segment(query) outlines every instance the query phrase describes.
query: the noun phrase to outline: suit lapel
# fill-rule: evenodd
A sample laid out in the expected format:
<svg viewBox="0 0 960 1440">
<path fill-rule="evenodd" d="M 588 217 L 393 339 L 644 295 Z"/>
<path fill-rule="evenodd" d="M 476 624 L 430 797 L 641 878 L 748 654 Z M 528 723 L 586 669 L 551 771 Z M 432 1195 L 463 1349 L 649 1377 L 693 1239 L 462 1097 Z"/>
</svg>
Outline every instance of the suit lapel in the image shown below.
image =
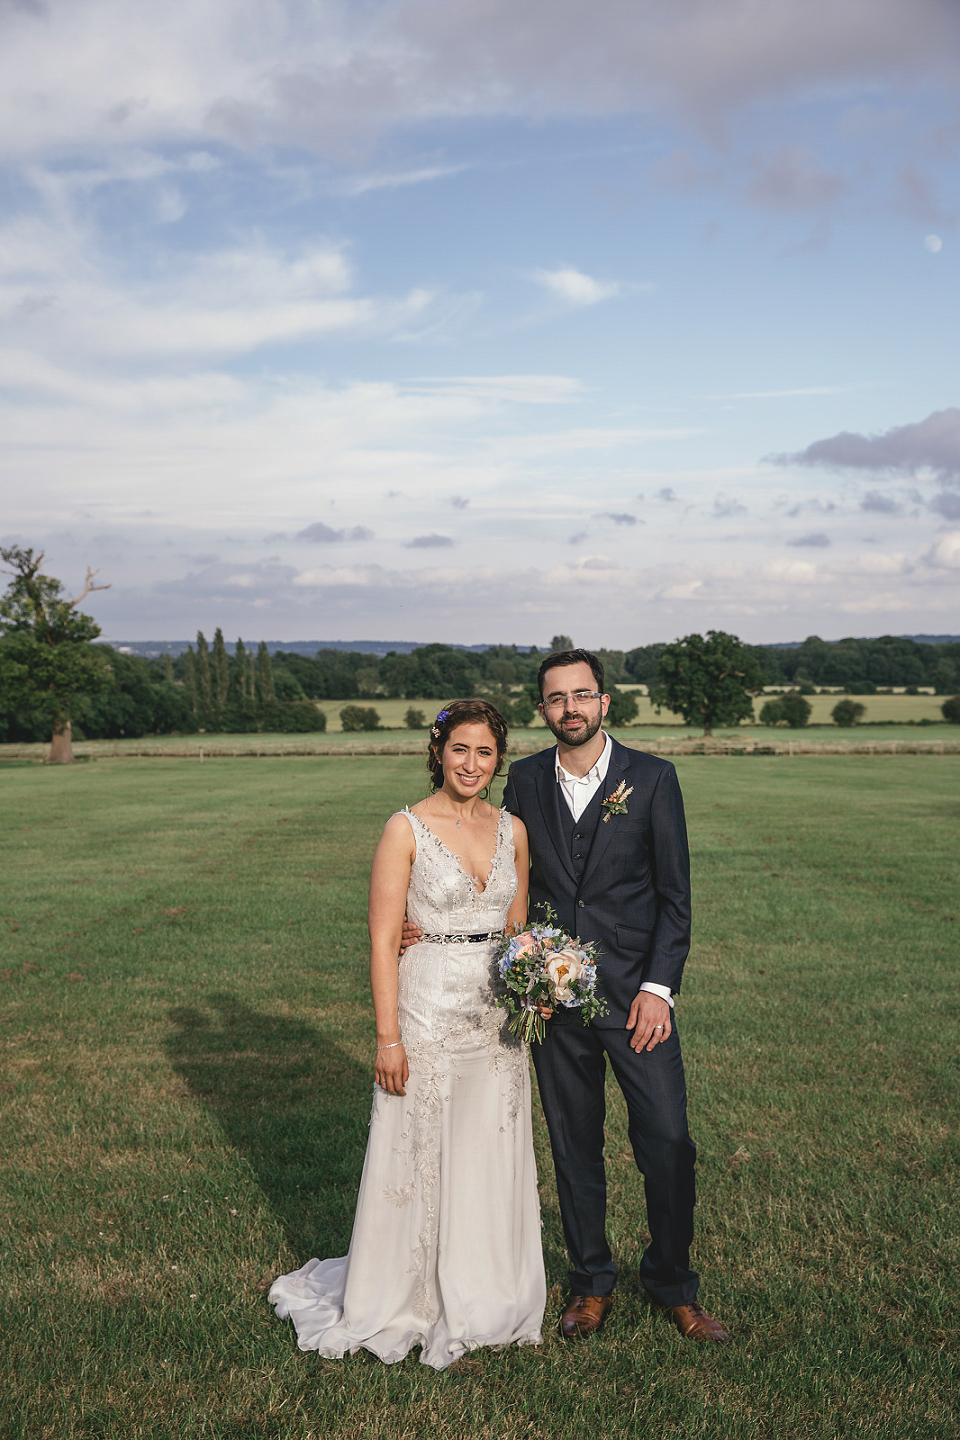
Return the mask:
<svg viewBox="0 0 960 1440">
<path fill-rule="evenodd" d="M 619 817 L 603 812 L 597 823 L 592 845 L 584 867 L 581 885 L 585 884 L 592 872 L 601 862 L 606 851 L 614 836 Z M 617 787 L 628 771 L 630 763 L 630 752 L 616 741 L 612 740 L 613 750 L 606 777 L 601 788 L 603 799 L 607 798 Z"/>
<path fill-rule="evenodd" d="M 576 880 L 568 845 L 566 844 L 560 810 L 559 787 L 556 776 L 556 752 L 555 748 L 548 752 L 537 779 L 537 791 L 542 815 L 547 833 L 571 879 Z"/>
</svg>

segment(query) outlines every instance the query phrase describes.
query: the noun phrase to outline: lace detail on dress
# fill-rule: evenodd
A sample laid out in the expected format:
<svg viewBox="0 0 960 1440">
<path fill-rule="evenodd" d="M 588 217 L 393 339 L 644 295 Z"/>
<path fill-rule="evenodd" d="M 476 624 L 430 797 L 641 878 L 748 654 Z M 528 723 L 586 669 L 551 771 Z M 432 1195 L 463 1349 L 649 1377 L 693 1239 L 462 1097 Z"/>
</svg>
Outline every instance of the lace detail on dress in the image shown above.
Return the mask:
<svg viewBox="0 0 960 1440">
<path fill-rule="evenodd" d="M 375 1088 L 368 1144 L 349 1255 L 339 1260 L 315 1260 L 276 1281 L 269 1294 L 279 1313 L 294 1317 L 300 1347 L 336 1357 L 364 1346 L 391 1363 L 421 1344 L 421 1361 L 441 1369 L 478 1345 L 538 1342 L 546 1294 L 530 1116 L 528 1054 L 506 1029 L 507 1014 L 500 1004 L 493 941 L 473 944 L 422 941 L 404 954 L 399 965 L 398 1012 L 411 1073 L 404 1097 Z M 417 842 L 408 891 L 408 915 L 429 935 L 502 931 L 516 885 L 511 817 L 501 814 L 490 875 L 482 893 L 455 856 L 418 817 L 405 811 Z"/>
<path fill-rule="evenodd" d="M 526 1050 L 507 1029 L 508 1013 L 498 1001 L 499 978 L 492 943 L 448 946 L 423 941 L 406 952 L 400 965 L 400 1028 L 415 1085 L 405 1158 L 414 1172 L 423 1206 L 423 1223 L 412 1269 L 417 1281 L 416 1316 L 429 1321 L 436 1319 L 437 1303 L 430 1272 L 438 1235 L 436 1193 L 443 1106 L 450 1100 L 449 1085 L 459 1080 L 458 1059 L 485 1058 L 488 1071 L 499 1078 L 507 1122 L 513 1129 L 523 1111 L 525 1085 L 529 1085 Z M 486 886 L 482 892 L 454 854 L 430 828 L 408 809 L 404 812 L 414 831 L 417 847 L 408 890 L 407 914 L 423 931 L 436 934 L 467 933 L 502 930 L 516 887 L 512 822 L 507 812 L 500 813 L 496 847 Z M 395 1203 L 406 1203 L 408 1185 L 386 1196 Z M 434 990 L 438 1006 L 423 1004 Z"/>
<path fill-rule="evenodd" d="M 479 933 L 503 929 L 508 908 L 516 892 L 513 837 L 510 815 L 500 811 L 495 851 L 486 885 L 482 891 L 457 857 L 431 828 L 410 810 L 401 811 L 408 819 L 414 831 L 417 849 L 409 884 L 407 903 L 407 915 L 423 932 L 432 934 Z"/>
</svg>

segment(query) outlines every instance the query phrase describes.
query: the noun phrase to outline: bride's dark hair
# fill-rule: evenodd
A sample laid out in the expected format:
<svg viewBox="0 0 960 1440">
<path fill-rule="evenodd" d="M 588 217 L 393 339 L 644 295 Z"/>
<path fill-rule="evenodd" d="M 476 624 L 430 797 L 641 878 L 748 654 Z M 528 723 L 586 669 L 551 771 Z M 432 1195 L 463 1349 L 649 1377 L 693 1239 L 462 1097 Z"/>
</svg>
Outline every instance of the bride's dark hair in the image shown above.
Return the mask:
<svg viewBox="0 0 960 1440">
<path fill-rule="evenodd" d="M 460 725 L 478 723 L 485 725 L 491 732 L 496 746 L 497 756 L 496 776 L 500 773 L 507 746 L 507 724 L 499 710 L 491 703 L 482 699 L 454 700 L 440 710 L 431 728 L 427 762 L 433 790 L 441 788 L 443 783 L 442 752 L 452 730 Z"/>
</svg>

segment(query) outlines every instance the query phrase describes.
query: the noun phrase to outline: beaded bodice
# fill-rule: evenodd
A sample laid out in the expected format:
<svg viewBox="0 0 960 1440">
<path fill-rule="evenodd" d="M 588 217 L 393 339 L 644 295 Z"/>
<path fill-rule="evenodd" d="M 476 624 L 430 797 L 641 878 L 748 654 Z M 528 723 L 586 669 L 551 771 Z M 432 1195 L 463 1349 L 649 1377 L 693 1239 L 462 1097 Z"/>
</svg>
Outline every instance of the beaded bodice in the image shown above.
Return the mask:
<svg viewBox="0 0 960 1440">
<path fill-rule="evenodd" d="M 407 809 L 403 812 L 410 821 L 416 840 L 416 855 L 411 871 L 407 901 L 407 917 L 425 932 L 433 934 L 470 933 L 502 930 L 517 887 L 511 816 L 504 811 L 500 812 L 493 862 L 485 888 L 480 892 L 476 882 L 449 848 L 417 815 Z"/>
</svg>

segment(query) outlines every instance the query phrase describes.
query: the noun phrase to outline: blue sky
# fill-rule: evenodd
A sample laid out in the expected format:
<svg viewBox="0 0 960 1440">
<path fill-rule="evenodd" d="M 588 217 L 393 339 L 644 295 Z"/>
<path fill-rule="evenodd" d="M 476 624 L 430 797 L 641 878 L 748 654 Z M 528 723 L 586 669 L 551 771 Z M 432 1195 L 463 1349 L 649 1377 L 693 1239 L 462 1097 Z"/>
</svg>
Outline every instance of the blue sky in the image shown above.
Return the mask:
<svg viewBox="0 0 960 1440">
<path fill-rule="evenodd" d="M 851 634 L 956 632 L 960 562 L 960 403 L 957 350 L 960 9 L 946 0 L 554 0 L 418 0 L 342 5 L 289 0 L 195 0 L 191 7 L 99 0 L 15 0 L 0 7 L 0 410 L 3 542 L 38 547 L 70 587 L 90 563 L 112 587 L 87 602 L 110 638 L 173 638 L 221 625 L 229 638 L 392 638 L 545 643 L 559 631 L 590 645 L 632 646 L 715 626 L 756 641 Z"/>
</svg>

